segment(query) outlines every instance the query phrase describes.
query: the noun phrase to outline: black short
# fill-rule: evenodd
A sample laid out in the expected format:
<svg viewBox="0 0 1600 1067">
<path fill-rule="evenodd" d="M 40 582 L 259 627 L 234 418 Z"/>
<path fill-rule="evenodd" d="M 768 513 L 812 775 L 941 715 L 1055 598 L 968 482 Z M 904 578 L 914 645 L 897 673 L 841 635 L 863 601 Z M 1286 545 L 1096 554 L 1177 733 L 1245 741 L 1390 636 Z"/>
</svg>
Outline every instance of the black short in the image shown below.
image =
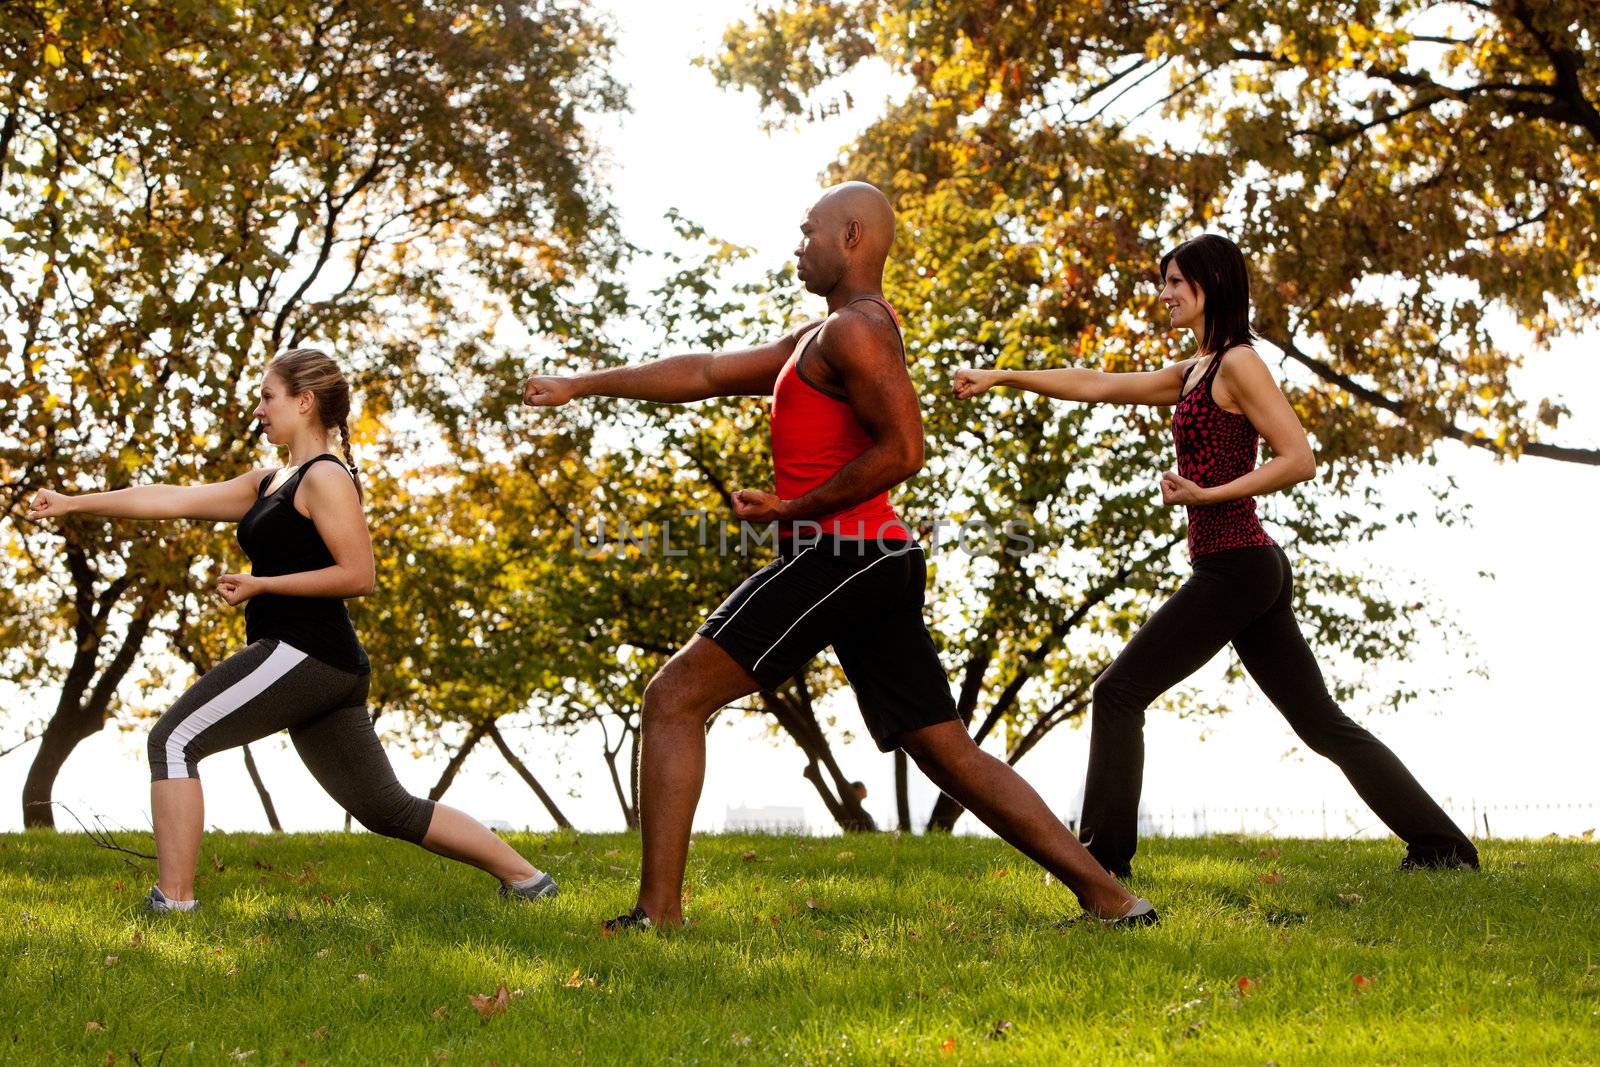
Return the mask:
<svg viewBox="0 0 1600 1067">
<path fill-rule="evenodd" d="M 769 690 L 783 684 L 825 647 L 832 646 L 857 698 L 865 723 L 881 750 L 893 750 L 904 733 L 958 718 L 949 682 L 922 618 L 927 567 L 921 546 L 913 542 L 826 537 L 815 543 L 785 543 L 778 559 L 747 579 L 711 615 L 697 633 L 715 642 Z"/>
</svg>

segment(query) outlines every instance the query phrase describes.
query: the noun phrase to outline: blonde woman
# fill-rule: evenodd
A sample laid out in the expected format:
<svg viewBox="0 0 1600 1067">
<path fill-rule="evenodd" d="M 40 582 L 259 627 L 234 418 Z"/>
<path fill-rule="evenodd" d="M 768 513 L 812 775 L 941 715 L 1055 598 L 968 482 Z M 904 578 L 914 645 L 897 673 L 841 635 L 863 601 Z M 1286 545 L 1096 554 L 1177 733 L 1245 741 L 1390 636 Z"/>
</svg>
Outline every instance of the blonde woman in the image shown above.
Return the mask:
<svg viewBox="0 0 1600 1067">
<path fill-rule="evenodd" d="M 29 519 L 85 514 L 136 519 L 190 519 L 236 522 L 239 543 L 251 562 L 250 572 L 222 575 L 216 591 L 231 606 L 244 605 L 248 645 L 197 680 L 152 729 L 148 743 L 158 875 L 146 904 L 156 914 L 195 909 L 194 878 L 205 813 L 197 764 L 206 756 L 287 729 L 303 761 L 326 791 L 369 830 L 419 844 L 432 852 L 471 864 L 501 879 L 501 896 L 534 899 L 556 895 L 556 883 L 481 824 L 459 811 L 407 793 L 388 762 L 365 707 L 371 668 L 343 601 L 372 592 L 375 576 L 370 537 L 349 449 L 350 388 L 335 361 L 317 349 L 293 349 L 273 359 L 266 369 L 254 418 L 270 443 L 288 451 L 286 466 L 253 470 L 229 481 L 199 486 L 149 485 L 75 496 L 41 488 L 30 503 Z M 328 449 L 333 430 L 338 430 L 343 460 Z"/>
</svg>

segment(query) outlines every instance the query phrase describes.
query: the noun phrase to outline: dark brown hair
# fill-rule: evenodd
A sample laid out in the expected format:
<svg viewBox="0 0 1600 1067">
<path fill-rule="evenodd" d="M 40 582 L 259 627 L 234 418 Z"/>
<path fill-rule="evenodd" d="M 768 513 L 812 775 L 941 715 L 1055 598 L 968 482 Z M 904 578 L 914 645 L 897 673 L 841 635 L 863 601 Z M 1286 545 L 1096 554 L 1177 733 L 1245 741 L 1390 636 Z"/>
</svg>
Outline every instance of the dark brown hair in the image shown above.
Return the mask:
<svg viewBox="0 0 1600 1067">
<path fill-rule="evenodd" d="M 1204 234 L 1180 244 L 1162 257 L 1159 267 L 1163 285 L 1169 263 L 1175 259 L 1185 279 L 1205 294 L 1204 325 L 1200 339 L 1201 352 L 1221 353 L 1234 346 L 1252 343 L 1255 337 L 1250 325 L 1250 286 L 1246 261 L 1241 251 L 1231 240 L 1214 234 Z"/>
</svg>

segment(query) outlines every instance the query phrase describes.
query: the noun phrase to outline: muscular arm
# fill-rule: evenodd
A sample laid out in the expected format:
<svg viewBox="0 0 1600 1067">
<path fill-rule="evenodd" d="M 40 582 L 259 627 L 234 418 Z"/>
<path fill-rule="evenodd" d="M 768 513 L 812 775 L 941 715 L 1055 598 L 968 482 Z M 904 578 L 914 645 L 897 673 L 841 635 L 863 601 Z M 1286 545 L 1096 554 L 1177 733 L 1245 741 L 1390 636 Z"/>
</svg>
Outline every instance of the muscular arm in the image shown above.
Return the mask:
<svg viewBox="0 0 1600 1067">
<path fill-rule="evenodd" d="M 779 372 L 793 351 L 799 336 L 816 323 L 808 323 L 773 342 L 752 348 L 715 354 L 690 354 L 673 356 L 635 365 L 589 371 L 565 376 L 533 376 L 524 385 L 523 403 L 533 406 L 558 406 L 576 398 L 586 396 L 605 396 L 657 402 L 684 403 L 724 396 L 770 395 Z"/>
<path fill-rule="evenodd" d="M 1315 473 L 1315 459 L 1306 434 L 1293 409 L 1275 382 L 1261 357 L 1252 349 L 1245 347 L 1231 350 L 1218 370 L 1212 395 L 1221 401 L 1229 401 L 1247 416 L 1274 452 L 1272 459 L 1233 481 L 1202 490 L 1203 503 L 1220 503 L 1245 497 L 1265 495 L 1312 478 Z"/>
<path fill-rule="evenodd" d="M 317 463 L 307 470 L 295 497 L 296 504 L 303 504 L 335 561 L 332 566 L 317 570 L 254 579 L 260 586 L 259 591 L 289 596 L 350 598 L 367 595 L 372 591 L 376 578 L 369 531 L 354 483 L 347 472 L 333 463 Z"/>
<path fill-rule="evenodd" d="M 224 482 L 192 486 L 158 484 L 138 486 L 113 491 L 70 495 L 46 489 L 39 490 L 30 508 L 29 518 L 41 518 L 77 513 L 117 518 L 152 519 L 189 519 L 238 522 L 255 502 L 260 481 L 269 474 L 267 470 L 254 470 Z"/>
<path fill-rule="evenodd" d="M 925 445 L 919 404 L 894 329 L 853 310 L 832 317 L 813 345 L 837 377 L 856 417 L 874 443 L 815 490 L 781 504 L 782 517 L 786 520 L 814 519 L 846 509 L 901 483 L 922 468 Z"/>
<path fill-rule="evenodd" d="M 964 368 L 957 373 L 955 386 L 958 397 L 966 399 L 995 386 L 1013 387 L 1057 399 L 1090 403 L 1110 403 L 1161 406 L 1175 405 L 1180 398 L 1185 375 L 1192 365 L 1191 360 L 1154 371 L 1142 372 L 1106 372 L 1082 368 L 1057 368 L 1035 371 L 1013 370 L 981 370 Z"/>
</svg>

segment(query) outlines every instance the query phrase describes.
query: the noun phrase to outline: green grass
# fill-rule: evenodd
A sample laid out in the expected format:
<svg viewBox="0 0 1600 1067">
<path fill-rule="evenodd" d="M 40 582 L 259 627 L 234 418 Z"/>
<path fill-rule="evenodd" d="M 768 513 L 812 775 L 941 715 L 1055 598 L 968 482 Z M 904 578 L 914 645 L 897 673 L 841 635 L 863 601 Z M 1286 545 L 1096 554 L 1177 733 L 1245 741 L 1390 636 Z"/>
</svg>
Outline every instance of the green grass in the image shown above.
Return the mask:
<svg viewBox="0 0 1600 1067">
<path fill-rule="evenodd" d="M 512 840 L 562 881 L 561 898 L 528 906 L 499 902 L 490 878 L 405 845 L 365 835 L 208 836 L 203 852 L 200 914 L 151 920 L 138 912 L 152 866 L 95 847 L 79 835 L 0 835 L 0 1061 L 8 1063 L 469 1063 L 476 1064 L 691 1063 L 1592 1063 L 1600 1061 L 1600 846 L 1572 841 L 1488 842 L 1482 874 L 1398 874 L 1396 844 L 1218 838 L 1146 841 L 1135 888 L 1161 906 L 1162 927 L 1128 932 L 1052 924 L 1076 911 L 1069 894 L 1002 844 L 984 839 L 877 836 L 825 839 L 699 836 L 691 853 L 688 931 L 603 937 L 596 920 L 631 907 L 638 840 L 624 835 L 521 835 Z M 483 1019 L 468 1001 L 504 983 L 512 992 L 506 1012 Z"/>
</svg>

